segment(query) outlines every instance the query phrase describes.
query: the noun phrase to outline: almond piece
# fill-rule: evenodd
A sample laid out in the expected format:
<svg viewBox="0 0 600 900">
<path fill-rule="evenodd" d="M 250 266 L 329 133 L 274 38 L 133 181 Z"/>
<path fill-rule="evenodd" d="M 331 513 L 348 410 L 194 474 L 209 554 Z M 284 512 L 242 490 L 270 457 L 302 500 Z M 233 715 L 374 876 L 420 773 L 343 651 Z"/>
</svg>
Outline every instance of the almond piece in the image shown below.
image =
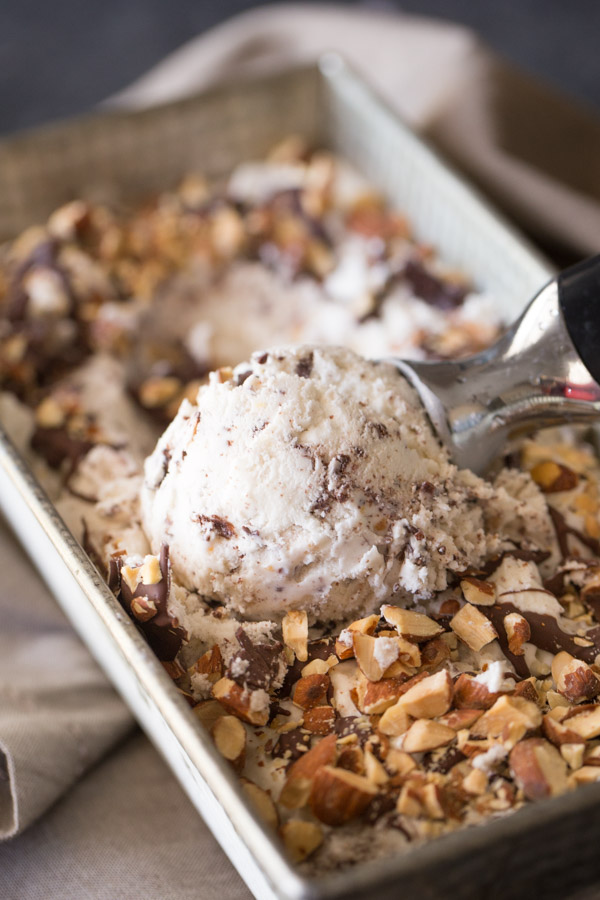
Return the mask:
<svg viewBox="0 0 600 900">
<path fill-rule="evenodd" d="M 312 709 L 318 706 L 323 706 L 327 704 L 327 697 L 329 689 L 331 685 L 331 681 L 328 675 L 315 674 L 301 677 L 296 683 L 293 696 L 293 700 L 294 704 L 304 709 Z"/>
<path fill-rule="evenodd" d="M 482 710 L 476 708 L 472 709 L 464 708 L 449 711 L 439 718 L 439 722 L 456 731 L 463 729 L 468 729 L 482 716 Z"/>
<path fill-rule="evenodd" d="M 450 659 L 451 653 L 449 646 L 441 637 L 437 637 L 421 645 L 420 661 L 414 664 L 428 670 L 432 670 L 437 668 L 447 660 Z"/>
<path fill-rule="evenodd" d="M 450 626 L 457 636 L 473 650 L 478 652 L 497 637 L 496 630 L 490 621 L 481 613 L 477 607 L 467 603 L 455 615 L 450 622 Z"/>
<path fill-rule="evenodd" d="M 203 654 L 195 663 L 191 669 L 191 672 L 202 674 L 207 676 L 209 681 L 213 683 L 217 682 L 221 677 L 223 673 L 223 661 L 219 646 L 216 643 L 210 650 Z"/>
<path fill-rule="evenodd" d="M 308 619 L 306 611 L 291 610 L 284 617 L 282 621 L 282 631 L 284 644 L 294 652 L 297 659 L 302 662 L 306 661 L 308 657 Z"/>
<path fill-rule="evenodd" d="M 235 716 L 226 715 L 216 719 L 212 729 L 212 733 L 215 744 L 221 755 L 231 763 L 236 770 L 240 771 L 244 764 L 246 744 L 246 731 L 240 719 Z"/>
<path fill-rule="evenodd" d="M 336 654 L 340 660 L 351 658 L 354 654 L 352 639 L 354 633 L 358 633 L 372 635 L 376 628 L 380 618 L 378 615 L 374 614 L 355 621 L 341 632 L 340 636 L 336 641 Z"/>
<path fill-rule="evenodd" d="M 397 803 L 396 810 L 402 815 L 414 818 L 421 816 L 423 812 L 423 808 L 421 804 L 420 796 L 420 792 L 414 788 L 408 783 L 402 787 Z"/>
<path fill-rule="evenodd" d="M 568 729 L 586 740 L 600 736 L 600 705 L 584 708 L 576 707 L 568 712 L 575 712 L 576 714 L 572 716 L 570 714 L 565 718 L 564 723 Z"/>
<path fill-rule="evenodd" d="M 350 746 L 345 746 L 342 748 L 336 765 L 340 768 L 362 775 L 365 770 L 365 762 L 363 750 L 355 743 Z"/>
<path fill-rule="evenodd" d="M 266 824 L 273 828 L 277 828 L 279 821 L 278 813 L 272 799 L 267 792 L 251 781 L 244 779 L 242 781 L 242 788 L 249 800 L 251 804 Z"/>
<path fill-rule="evenodd" d="M 585 748 L 585 765 L 593 765 L 600 766 L 600 745 L 595 745 L 597 746 Z"/>
<path fill-rule="evenodd" d="M 531 677 L 516 683 L 512 692 L 513 696 L 518 696 L 535 703 L 538 705 L 540 704 L 540 698 L 535 685 L 535 677 Z"/>
<path fill-rule="evenodd" d="M 222 705 L 216 700 L 207 700 L 199 703 L 193 707 L 192 711 L 206 729 L 211 731 L 214 724 L 218 718 L 226 715 L 226 712 Z"/>
<path fill-rule="evenodd" d="M 566 763 L 555 747 L 548 742 L 540 738 L 531 738 L 518 742 L 511 751 L 509 757 L 509 763 L 514 779 L 523 791 L 528 800 L 536 800 L 551 796 L 556 796 L 565 792 L 568 788 Z"/>
<path fill-rule="evenodd" d="M 308 677 L 314 675 L 324 675 L 339 662 L 338 657 L 332 654 L 327 660 L 316 658 L 303 667 L 300 674 L 304 677 Z"/>
<path fill-rule="evenodd" d="M 567 725 L 560 722 L 555 719 L 548 714 L 543 716 L 542 730 L 546 738 L 559 747 L 564 744 L 574 745 L 579 744 L 583 745 L 584 739 L 574 731 L 570 729 Z"/>
<path fill-rule="evenodd" d="M 567 763 L 570 769 L 575 770 L 582 767 L 584 760 L 585 745 L 582 743 L 578 744 L 568 743 L 564 743 L 559 748 L 561 754 Z"/>
<path fill-rule="evenodd" d="M 287 851 L 293 863 L 301 862 L 312 854 L 323 843 L 323 833 L 320 827 L 315 823 L 298 819 L 291 819 L 281 827 L 280 833 Z"/>
<path fill-rule="evenodd" d="M 381 612 L 386 621 L 395 627 L 401 636 L 417 641 L 424 641 L 437 636 L 443 631 L 442 626 L 424 614 L 415 611 L 389 605 L 382 606 Z"/>
<path fill-rule="evenodd" d="M 531 630 L 528 622 L 523 616 L 516 612 L 512 612 L 505 616 L 503 620 L 503 624 L 508 640 L 508 648 L 511 653 L 517 656 L 524 656 L 524 652 L 523 644 L 529 641 L 531 636 Z"/>
<path fill-rule="evenodd" d="M 353 636 L 353 649 L 359 668 L 368 679 L 373 682 L 379 681 L 392 664 L 397 661 L 401 651 L 401 644 L 408 644 L 400 638 L 376 637 L 356 632 Z M 420 656 L 417 649 L 416 658 L 420 660 Z"/>
<path fill-rule="evenodd" d="M 561 491 L 570 490 L 577 486 L 579 479 L 577 473 L 565 466 L 550 460 L 546 460 L 538 463 L 531 469 L 530 473 L 532 478 L 544 493 L 552 493 Z"/>
<path fill-rule="evenodd" d="M 312 733 L 324 736 L 330 734 L 335 724 L 335 710 L 330 706 L 318 706 L 305 711 L 303 722 L 303 727 Z"/>
<path fill-rule="evenodd" d="M 488 779 L 486 775 L 482 770 L 475 768 L 471 768 L 470 772 L 462 779 L 462 788 L 468 793 L 474 795 L 479 796 L 485 793 L 488 787 Z"/>
<path fill-rule="evenodd" d="M 305 806 L 309 798 L 314 777 L 320 767 L 334 763 L 337 757 L 336 738 L 335 733 L 326 737 L 296 760 L 290 767 L 279 800 L 282 805 L 290 809 L 298 809 Z"/>
<path fill-rule="evenodd" d="M 405 733 L 408 729 L 412 721 L 411 717 L 402 706 L 398 703 L 388 708 L 383 714 L 378 725 L 378 729 L 382 734 L 392 736 L 399 736 Z"/>
<path fill-rule="evenodd" d="M 571 702 L 576 703 L 592 699 L 600 693 L 600 681 L 587 663 L 572 656 L 565 651 L 560 651 L 554 658 L 552 662 L 552 675 L 558 692 Z"/>
<path fill-rule="evenodd" d="M 429 719 L 417 719 L 410 727 L 404 736 L 402 744 L 402 749 L 409 753 L 429 751 L 448 744 L 456 738 L 456 732 L 452 729 L 444 725 Z"/>
<path fill-rule="evenodd" d="M 377 787 L 370 782 L 367 778 L 349 771 L 328 766 L 322 766 L 315 775 L 310 796 L 310 803 L 311 809 L 316 818 L 330 826 L 339 826 L 360 815 L 367 807 L 377 793 Z"/>
<path fill-rule="evenodd" d="M 446 669 L 426 677 L 408 689 L 400 698 L 395 705 L 385 711 L 379 723 L 379 729 L 383 734 L 392 735 L 399 735 L 406 731 L 410 723 L 408 717 L 421 718 L 433 718 L 444 714 L 449 709 L 452 699 L 452 681 Z"/>
<path fill-rule="evenodd" d="M 454 695 L 453 704 L 458 709 L 477 709 L 482 710 L 489 709 L 501 695 L 498 693 L 491 693 L 483 683 L 477 681 L 474 676 L 463 673 L 459 675 L 454 684 Z"/>
<path fill-rule="evenodd" d="M 476 605 L 490 606 L 494 605 L 496 597 L 496 590 L 494 584 L 490 582 L 468 576 L 461 580 L 460 585 L 464 598 L 470 603 Z"/>
<path fill-rule="evenodd" d="M 485 712 L 475 724 L 472 730 L 472 734 L 501 739 L 506 744 L 514 744 L 522 738 L 527 732 L 535 730 L 542 724 L 542 713 L 535 704 L 522 698 L 509 695 L 504 695 L 499 698 L 490 709 Z"/>
<path fill-rule="evenodd" d="M 357 705 L 360 711 L 370 715 L 381 714 L 396 702 L 404 692 L 403 687 L 408 678 L 385 678 L 377 682 L 371 682 L 360 672 L 357 687 Z"/>
<path fill-rule="evenodd" d="M 417 764 L 413 758 L 407 753 L 403 751 L 391 748 L 386 758 L 386 765 L 389 771 L 395 774 L 402 776 L 407 775 L 416 768 Z"/>
<path fill-rule="evenodd" d="M 225 677 L 215 683 L 212 690 L 214 698 L 220 702 L 227 711 L 247 722 L 254 725 L 265 725 L 269 718 L 269 696 L 264 690 L 252 691 L 245 690 L 232 680 Z"/>
<path fill-rule="evenodd" d="M 572 772 L 570 776 L 570 781 L 576 785 L 594 783 L 600 779 L 600 769 L 596 766 L 584 766 Z"/>
<path fill-rule="evenodd" d="M 389 777 L 383 765 L 377 758 L 369 748 L 365 748 L 364 754 L 365 776 L 371 783 L 377 787 L 384 785 L 389 781 Z"/>
<path fill-rule="evenodd" d="M 452 680 L 447 670 L 441 670 L 440 672 L 427 676 L 411 687 L 403 694 L 398 702 L 407 713 L 416 718 L 432 718 L 442 715 L 447 712 L 452 702 L 453 690 Z"/>
</svg>

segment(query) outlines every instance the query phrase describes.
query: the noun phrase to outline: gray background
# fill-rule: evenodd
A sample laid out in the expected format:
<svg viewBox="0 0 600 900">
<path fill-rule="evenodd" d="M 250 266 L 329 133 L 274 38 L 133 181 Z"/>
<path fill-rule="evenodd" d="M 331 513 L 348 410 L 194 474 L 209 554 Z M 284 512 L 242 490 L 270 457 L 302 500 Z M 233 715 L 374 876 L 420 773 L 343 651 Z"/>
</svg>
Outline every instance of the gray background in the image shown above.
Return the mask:
<svg viewBox="0 0 600 900">
<path fill-rule="evenodd" d="M 243 0 L 61 0 L 0 0 L 0 132 L 4 133 L 61 116 L 82 112 L 127 84 L 183 42 L 232 15 L 258 4 Z M 600 0 L 406 0 L 399 2 L 372 0 L 370 4 L 454 20 L 472 26 L 498 51 L 525 69 L 600 110 L 600 54 L 597 47 L 600 34 Z"/>
</svg>

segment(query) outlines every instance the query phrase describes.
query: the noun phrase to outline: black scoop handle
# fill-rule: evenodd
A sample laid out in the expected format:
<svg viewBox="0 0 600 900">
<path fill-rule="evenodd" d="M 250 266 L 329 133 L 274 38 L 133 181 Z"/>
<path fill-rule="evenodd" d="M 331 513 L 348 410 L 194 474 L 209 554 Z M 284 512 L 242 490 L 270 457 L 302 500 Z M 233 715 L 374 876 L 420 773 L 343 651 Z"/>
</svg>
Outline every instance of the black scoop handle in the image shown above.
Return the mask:
<svg viewBox="0 0 600 900">
<path fill-rule="evenodd" d="M 558 277 L 558 290 L 560 306 L 569 335 L 582 361 L 596 382 L 600 383 L 600 254 L 585 260 L 562 272 Z"/>
</svg>

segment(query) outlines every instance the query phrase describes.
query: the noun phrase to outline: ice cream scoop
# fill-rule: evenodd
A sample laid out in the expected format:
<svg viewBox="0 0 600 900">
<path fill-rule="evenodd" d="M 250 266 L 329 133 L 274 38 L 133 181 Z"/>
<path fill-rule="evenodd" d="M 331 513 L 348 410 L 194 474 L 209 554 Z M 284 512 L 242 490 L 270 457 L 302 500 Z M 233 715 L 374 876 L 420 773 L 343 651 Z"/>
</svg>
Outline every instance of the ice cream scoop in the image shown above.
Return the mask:
<svg viewBox="0 0 600 900">
<path fill-rule="evenodd" d="M 235 370 L 214 372 L 193 403 L 186 401 L 146 462 L 142 501 L 143 524 L 155 552 L 167 543 L 176 580 L 188 589 L 225 604 L 248 618 L 280 618 L 290 609 L 306 610 L 312 620 L 340 620 L 373 612 L 384 601 L 427 597 L 445 588 L 451 572 L 458 573 L 516 542 L 549 545 L 551 528 L 542 498 L 534 485 L 493 484 L 453 465 L 432 431 L 415 391 L 393 365 L 368 361 L 343 348 L 303 346 L 258 353 Z"/>
<path fill-rule="evenodd" d="M 600 417 L 600 256 L 595 256 L 563 272 L 539 292 L 516 323 L 496 344 L 474 357 L 455 361 L 431 362 L 396 361 L 397 366 L 417 391 L 435 430 L 457 465 L 479 473 L 484 472 L 510 436 L 551 425 L 592 422 Z"/>
</svg>

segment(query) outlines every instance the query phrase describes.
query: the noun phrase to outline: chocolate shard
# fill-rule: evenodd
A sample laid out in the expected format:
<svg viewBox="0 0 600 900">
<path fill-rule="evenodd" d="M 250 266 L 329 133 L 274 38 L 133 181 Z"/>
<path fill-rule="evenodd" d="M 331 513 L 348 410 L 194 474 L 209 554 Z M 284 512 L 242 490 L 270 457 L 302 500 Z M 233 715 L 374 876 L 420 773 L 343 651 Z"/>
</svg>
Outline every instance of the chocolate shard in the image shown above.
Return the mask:
<svg viewBox="0 0 600 900">
<path fill-rule="evenodd" d="M 155 584 L 138 584 L 134 593 L 119 576 L 119 592 L 117 596 L 123 607 L 143 634 L 151 647 L 161 661 L 173 661 L 180 649 L 186 633 L 176 625 L 168 610 L 168 602 L 171 580 L 169 554 L 169 547 L 164 543 L 160 549 L 159 563 L 162 579 Z M 140 621 L 132 614 L 132 601 L 137 597 L 144 598 L 153 603 L 157 611 L 149 621 Z M 110 560 L 109 585 L 114 584 L 123 562 L 119 560 Z"/>
<path fill-rule="evenodd" d="M 311 734 L 299 727 L 281 733 L 271 753 L 274 758 L 280 757 L 285 759 L 288 763 L 292 763 L 305 753 L 310 748 L 311 738 Z"/>
<path fill-rule="evenodd" d="M 254 643 L 241 626 L 235 634 L 241 649 L 231 658 L 227 672 L 227 677 L 244 687 L 254 690 L 268 690 L 280 672 L 282 650 L 284 646 L 279 642 L 267 643 Z"/>
<path fill-rule="evenodd" d="M 50 428 L 44 428 L 37 426 L 34 431 L 30 441 L 31 448 L 43 458 L 51 468 L 59 468 L 65 460 L 68 460 L 71 473 L 80 460 L 90 451 L 95 444 L 91 441 L 70 435 L 64 427 Z"/>
<path fill-rule="evenodd" d="M 309 378 L 312 372 L 313 364 L 313 358 L 314 354 L 311 350 L 297 362 L 296 369 L 296 374 L 300 377 L 305 378 Z"/>
<path fill-rule="evenodd" d="M 369 825 L 373 825 L 381 819 L 391 813 L 395 813 L 398 797 L 400 792 L 400 788 L 394 788 L 385 792 L 377 794 L 373 799 L 363 814 L 364 821 Z"/>
<path fill-rule="evenodd" d="M 451 310 L 460 306 L 463 302 L 468 291 L 465 286 L 451 283 L 436 276 L 426 269 L 421 262 L 414 259 L 408 261 L 404 270 L 404 277 L 416 295 L 427 303 L 441 310 Z"/>
<path fill-rule="evenodd" d="M 522 610 L 508 601 L 489 606 L 479 607 L 480 611 L 490 619 L 496 630 L 502 651 L 520 677 L 527 678 L 531 674 L 523 656 L 517 656 L 510 652 L 508 645 L 508 638 L 503 619 L 510 613 L 517 613 L 528 621 L 531 633 L 530 643 L 542 650 L 555 654 L 561 651 L 565 651 L 577 658 L 591 664 L 600 652 L 600 625 L 589 630 L 581 636 L 590 641 L 590 646 L 582 646 L 574 640 L 576 636 L 563 632 L 557 619 L 551 615 Z"/>
<path fill-rule="evenodd" d="M 338 737 L 342 738 L 352 734 L 356 734 L 359 745 L 363 745 L 366 741 L 373 733 L 370 721 L 367 716 L 348 716 L 339 718 L 335 721 L 334 730 Z"/>
<path fill-rule="evenodd" d="M 595 556 L 600 556 L 600 541 L 584 534 L 575 527 L 568 525 L 563 515 L 556 509 L 548 504 L 548 508 L 555 531 L 561 554 L 564 561 L 570 554 L 569 537 L 573 537 L 593 552 Z"/>
</svg>

